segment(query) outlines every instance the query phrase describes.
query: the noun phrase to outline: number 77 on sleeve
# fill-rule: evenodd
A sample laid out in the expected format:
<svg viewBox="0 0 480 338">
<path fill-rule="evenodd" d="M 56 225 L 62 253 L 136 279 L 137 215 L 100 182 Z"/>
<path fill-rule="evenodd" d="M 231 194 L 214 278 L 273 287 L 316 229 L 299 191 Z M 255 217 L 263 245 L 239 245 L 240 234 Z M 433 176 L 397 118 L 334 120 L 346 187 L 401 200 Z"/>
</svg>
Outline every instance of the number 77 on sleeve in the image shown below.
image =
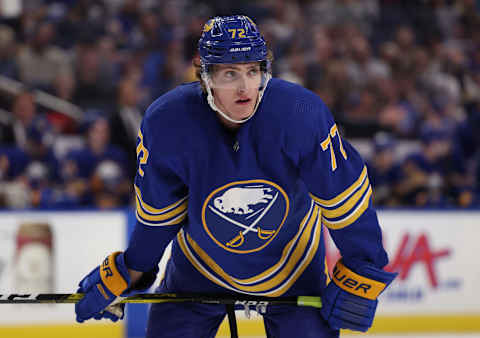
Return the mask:
<svg viewBox="0 0 480 338">
<path fill-rule="evenodd" d="M 339 135 L 338 129 L 336 124 L 334 124 L 331 128 L 329 134 L 328 132 L 327 136 L 321 143 L 322 150 L 325 151 L 329 148 L 330 148 L 331 160 L 332 170 L 333 172 L 337 168 L 337 164 L 334 150 L 332 141 L 335 136 L 338 136 L 340 151 L 344 159 L 347 159 L 347 155 L 343 147 L 340 134 Z"/>
</svg>

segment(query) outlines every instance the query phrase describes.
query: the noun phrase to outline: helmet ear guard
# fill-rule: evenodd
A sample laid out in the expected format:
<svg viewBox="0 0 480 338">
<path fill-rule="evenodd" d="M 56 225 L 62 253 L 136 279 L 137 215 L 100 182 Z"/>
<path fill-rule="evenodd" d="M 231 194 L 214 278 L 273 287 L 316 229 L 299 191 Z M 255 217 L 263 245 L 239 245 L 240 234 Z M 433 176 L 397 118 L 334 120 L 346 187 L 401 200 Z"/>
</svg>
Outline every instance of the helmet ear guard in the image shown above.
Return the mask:
<svg viewBox="0 0 480 338">
<path fill-rule="evenodd" d="M 211 108 L 227 120 L 237 124 L 245 122 L 253 116 L 259 104 L 268 83 L 271 77 L 271 69 L 266 43 L 255 24 L 249 17 L 242 15 L 236 15 L 225 17 L 216 17 L 208 21 L 205 25 L 200 39 L 198 44 L 201 68 L 200 75 L 207 92 L 207 100 Z M 262 75 L 262 80 L 259 89 L 259 95 L 253 112 L 248 118 L 241 120 L 235 120 L 231 118 L 223 112 L 215 105 L 212 90 L 211 76 L 213 72 L 213 65 L 218 64 L 245 63 L 251 62 L 259 62 Z"/>
</svg>

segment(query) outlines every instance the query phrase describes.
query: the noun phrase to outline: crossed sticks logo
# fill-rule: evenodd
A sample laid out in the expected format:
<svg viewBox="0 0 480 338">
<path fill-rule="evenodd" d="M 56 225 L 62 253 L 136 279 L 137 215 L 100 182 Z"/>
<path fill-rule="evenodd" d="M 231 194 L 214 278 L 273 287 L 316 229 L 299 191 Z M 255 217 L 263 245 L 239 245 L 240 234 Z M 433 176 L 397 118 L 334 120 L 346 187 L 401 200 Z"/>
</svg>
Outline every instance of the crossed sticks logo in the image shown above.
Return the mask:
<svg viewBox="0 0 480 338">
<path fill-rule="evenodd" d="M 285 192 L 279 185 L 265 180 L 257 179 L 253 180 L 231 182 L 213 191 L 205 200 L 202 210 L 202 220 L 204 228 L 212 239 L 225 250 L 237 253 L 247 253 L 261 250 L 274 239 L 284 223 L 289 211 L 289 201 Z"/>
</svg>

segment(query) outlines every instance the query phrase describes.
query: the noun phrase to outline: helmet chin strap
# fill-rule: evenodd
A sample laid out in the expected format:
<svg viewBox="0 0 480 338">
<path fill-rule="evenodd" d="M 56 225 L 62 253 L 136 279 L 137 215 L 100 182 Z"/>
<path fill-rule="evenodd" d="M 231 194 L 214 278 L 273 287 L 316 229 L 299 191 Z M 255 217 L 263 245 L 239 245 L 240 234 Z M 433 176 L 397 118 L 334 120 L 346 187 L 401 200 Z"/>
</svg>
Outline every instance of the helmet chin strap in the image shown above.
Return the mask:
<svg viewBox="0 0 480 338">
<path fill-rule="evenodd" d="M 268 83 L 271 78 L 271 74 L 269 72 L 265 72 L 265 75 L 262 76 L 262 83 L 261 83 L 257 101 L 254 108 L 253 112 L 247 118 L 239 120 L 234 119 L 230 117 L 220 109 L 216 105 L 214 102 L 214 98 L 212 92 L 210 82 L 210 78 L 204 70 L 201 74 L 201 77 L 205 85 L 207 93 L 207 99 L 208 103 L 211 108 L 222 116 L 226 120 L 235 124 L 240 124 L 244 123 L 253 117 L 260 103 Z"/>
</svg>

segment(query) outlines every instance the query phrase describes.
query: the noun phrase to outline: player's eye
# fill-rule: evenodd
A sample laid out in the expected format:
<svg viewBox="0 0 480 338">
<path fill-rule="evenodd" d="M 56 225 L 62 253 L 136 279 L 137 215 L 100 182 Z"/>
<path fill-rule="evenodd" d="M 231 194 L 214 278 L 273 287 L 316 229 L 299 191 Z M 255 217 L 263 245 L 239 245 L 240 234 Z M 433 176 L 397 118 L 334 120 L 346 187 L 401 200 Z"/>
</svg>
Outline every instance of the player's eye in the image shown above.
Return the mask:
<svg viewBox="0 0 480 338">
<path fill-rule="evenodd" d="M 230 70 L 225 72 L 224 71 L 223 77 L 224 75 L 224 78 L 228 80 L 232 80 L 236 78 L 237 75 L 235 71 Z"/>
<path fill-rule="evenodd" d="M 248 75 L 251 77 L 255 76 L 259 73 L 259 69 L 255 68 L 253 68 L 249 70 Z"/>
</svg>

